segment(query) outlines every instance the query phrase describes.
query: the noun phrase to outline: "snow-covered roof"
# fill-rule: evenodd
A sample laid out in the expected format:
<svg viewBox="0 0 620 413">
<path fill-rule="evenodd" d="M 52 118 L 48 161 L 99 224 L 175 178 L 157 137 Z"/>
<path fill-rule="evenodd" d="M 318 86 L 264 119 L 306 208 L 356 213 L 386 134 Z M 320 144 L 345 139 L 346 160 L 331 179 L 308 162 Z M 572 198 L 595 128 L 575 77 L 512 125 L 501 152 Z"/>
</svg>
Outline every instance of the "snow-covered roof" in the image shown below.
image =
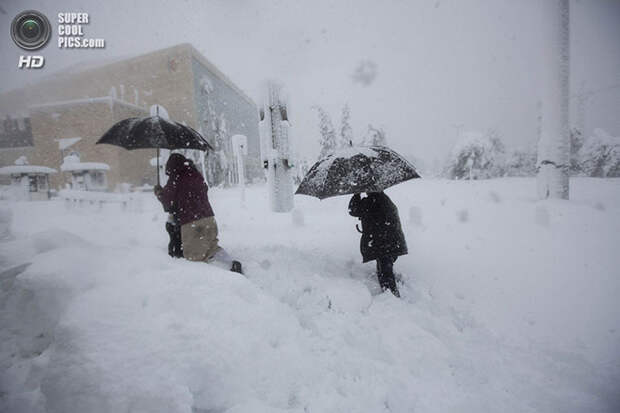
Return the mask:
<svg viewBox="0 0 620 413">
<path fill-rule="evenodd" d="M 11 166 L 0 167 L 0 175 L 26 174 L 49 174 L 58 172 L 55 169 L 43 166 L 29 165 L 11 165 Z"/>
<path fill-rule="evenodd" d="M 145 108 L 126 101 L 122 100 L 109 96 L 102 96 L 100 97 L 95 97 L 87 98 L 75 99 L 60 101 L 56 101 L 38 104 L 29 105 L 32 109 L 41 110 L 47 110 L 55 108 L 61 106 L 70 106 L 94 103 L 108 103 L 110 106 L 114 104 L 122 105 L 145 112 L 147 112 Z"/>
<path fill-rule="evenodd" d="M 70 171 L 75 171 L 96 170 L 109 170 L 110 168 L 108 164 L 95 162 L 65 162 L 61 165 L 60 169 L 65 172 Z"/>
</svg>

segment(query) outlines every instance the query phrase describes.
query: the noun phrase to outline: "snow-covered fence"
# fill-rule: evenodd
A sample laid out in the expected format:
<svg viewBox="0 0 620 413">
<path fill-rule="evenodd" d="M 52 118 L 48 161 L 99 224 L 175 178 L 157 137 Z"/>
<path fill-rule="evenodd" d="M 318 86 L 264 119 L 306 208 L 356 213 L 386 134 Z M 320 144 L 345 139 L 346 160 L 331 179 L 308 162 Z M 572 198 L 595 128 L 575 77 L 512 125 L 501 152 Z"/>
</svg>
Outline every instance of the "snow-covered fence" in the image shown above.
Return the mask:
<svg viewBox="0 0 620 413">
<path fill-rule="evenodd" d="M 122 211 L 131 212 L 142 212 L 144 193 L 115 193 L 72 190 L 60 190 L 58 197 L 64 200 L 67 208 L 85 207 L 94 206 L 102 210 L 104 205 L 111 204 L 116 204 L 120 206 Z"/>
</svg>

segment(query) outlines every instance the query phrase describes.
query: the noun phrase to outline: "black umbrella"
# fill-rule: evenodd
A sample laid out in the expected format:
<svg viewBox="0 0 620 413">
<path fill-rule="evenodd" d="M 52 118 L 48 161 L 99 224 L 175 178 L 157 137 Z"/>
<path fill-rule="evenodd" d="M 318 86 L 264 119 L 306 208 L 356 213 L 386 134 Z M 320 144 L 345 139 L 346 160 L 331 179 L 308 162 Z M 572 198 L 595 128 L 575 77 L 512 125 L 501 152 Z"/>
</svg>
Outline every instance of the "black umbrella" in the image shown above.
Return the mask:
<svg viewBox="0 0 620 413">
<path fill-rule="evenodd" d="M 380 146 L 370 147 L 350 147 L 335 151 L 316 162 L 307 173 L 295 194 L 303 194 L 317 197 L 323 199 L 334 196 L 367 192 L 379 192 L 399 183 L 412 179 L 420 177 L 412 164 L 396 152 L 386 147 Z"/>
<path fill-rule="evenodd" d="M 177 122 L 167 120 L 159 116 L 151 116 L 141 118 L 135 117 L 122 120 L 113 125 L 95 144 L 109 144 L 119 146 L 129 150 L 151 148 L 157 148 L 157 166 L 159 171 L 159 152 L 160 148 L 173 150 L 176 149 L 195 149 L 204 151 L 213 150 L 212 146 L 196 131 L 190 127 Z M 159 173 L 158 174 L 158 185 L 159 183 Z"/>
</svg>

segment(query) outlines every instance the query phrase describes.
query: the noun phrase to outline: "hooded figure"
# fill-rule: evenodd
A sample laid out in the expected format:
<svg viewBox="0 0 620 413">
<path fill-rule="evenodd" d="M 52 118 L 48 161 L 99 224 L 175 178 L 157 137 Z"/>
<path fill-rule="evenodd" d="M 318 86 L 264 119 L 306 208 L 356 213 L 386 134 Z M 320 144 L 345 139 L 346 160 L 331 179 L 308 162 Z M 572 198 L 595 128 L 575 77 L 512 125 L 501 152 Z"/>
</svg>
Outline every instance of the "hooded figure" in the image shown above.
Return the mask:
<svg viewBox="0 0 620 413">
<path fill-rule="evenodd" d="M 165 204 L 164 208 L 169 214 L 168 221 L 166 222 L 165 227 L 169 235 L 168 253 L 171 257 L 176 258 L 183 257 L 183 249 L 181 235 L 181 226 L 176 208 L 176 204 L 172 201 Z M 193 162 L 179 154 L 172 154 L 167 162 L 165 172 L 168 176 L 178 174 L 182 167 L 191 167 L 195 169 Z"/>
<path fill-rule="evenodd" d="M 399 292 L 395 280 L 392 267 L 398 256 L 404 255 L 408 253 L 406 242 L 402 229 L 397 207 L 384 192 L 372 192 L 362 199 L 358 193 L 352 197 L 349 204 L 349 214 L 360 219 L 362 224 L 360 248 L 364 263 L 373 260 L 377 260 L 377 273 L 380 284 L 383 290 L 390 289 L 395 296 L 399 297 Z"/>
<path fill-rule="evenodd" d="M 228 255 L 218 244 L 218 230 L 213 211 L 208 198 L 208 187 L 203 178 L 192 162 L 179 153 L 172 153 L 167 161 L 165 171 L 169 178 L 165 187 L 155 186 L 154 193 L 162 204 L 165 211 L 171 213 L 176 224 L 180 226 L 181 230 L 182 251 L 185 258 L 192 261 L 208 261 L 215 259 L 221 262 L 230 262 L 230 269 L 236 272 L 241 272 L 241 264 L 237 261 L 233 261 Z"/>
<path fill-rule="evenodd" d="M 208 198 L 208 188 L 202 176 L 191 162 L 182 155 L 177 153 L 172 153 L 166 163 L 165 172 L 169 177 L 167 183 L 160 193 L 156 194 L 158 198 L 163 205 L 164 210 L 173 214 L 176 222 L 181 226 L 197 220 L 214 216 L 214 214 Z"/>
</svg>

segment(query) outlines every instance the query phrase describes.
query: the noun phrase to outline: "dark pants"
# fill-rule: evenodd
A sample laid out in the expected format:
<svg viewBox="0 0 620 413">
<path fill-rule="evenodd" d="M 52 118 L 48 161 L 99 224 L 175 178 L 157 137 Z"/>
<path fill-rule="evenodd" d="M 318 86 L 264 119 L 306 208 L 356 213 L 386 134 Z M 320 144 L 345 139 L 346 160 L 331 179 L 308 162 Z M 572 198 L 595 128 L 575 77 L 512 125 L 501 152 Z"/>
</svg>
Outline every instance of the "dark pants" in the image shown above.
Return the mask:
<svg viewBox="0 0 620 413">
<path fill-rule="evenodd" d="M 168 253 L 171 257 L 178 258 L 183 257 L 183 250 L 182 245 L 181 230 L 180 226 L 167 222 L 165 226 L 167 231 L 169 235 L 170 240 L 168 246 Z"/>
<path fill-rule="evenodd" d="M 400 297 L 399 291 L 398 289 L 393 271 L 393 263 L 396 261 L 397 257 L 388 256 L 384 257 L 381 257 L 376 260 L 377 274 L 378 280 L 382 290 L 385 291 L 389 289 L 395 297 Z"/>
</svg>

